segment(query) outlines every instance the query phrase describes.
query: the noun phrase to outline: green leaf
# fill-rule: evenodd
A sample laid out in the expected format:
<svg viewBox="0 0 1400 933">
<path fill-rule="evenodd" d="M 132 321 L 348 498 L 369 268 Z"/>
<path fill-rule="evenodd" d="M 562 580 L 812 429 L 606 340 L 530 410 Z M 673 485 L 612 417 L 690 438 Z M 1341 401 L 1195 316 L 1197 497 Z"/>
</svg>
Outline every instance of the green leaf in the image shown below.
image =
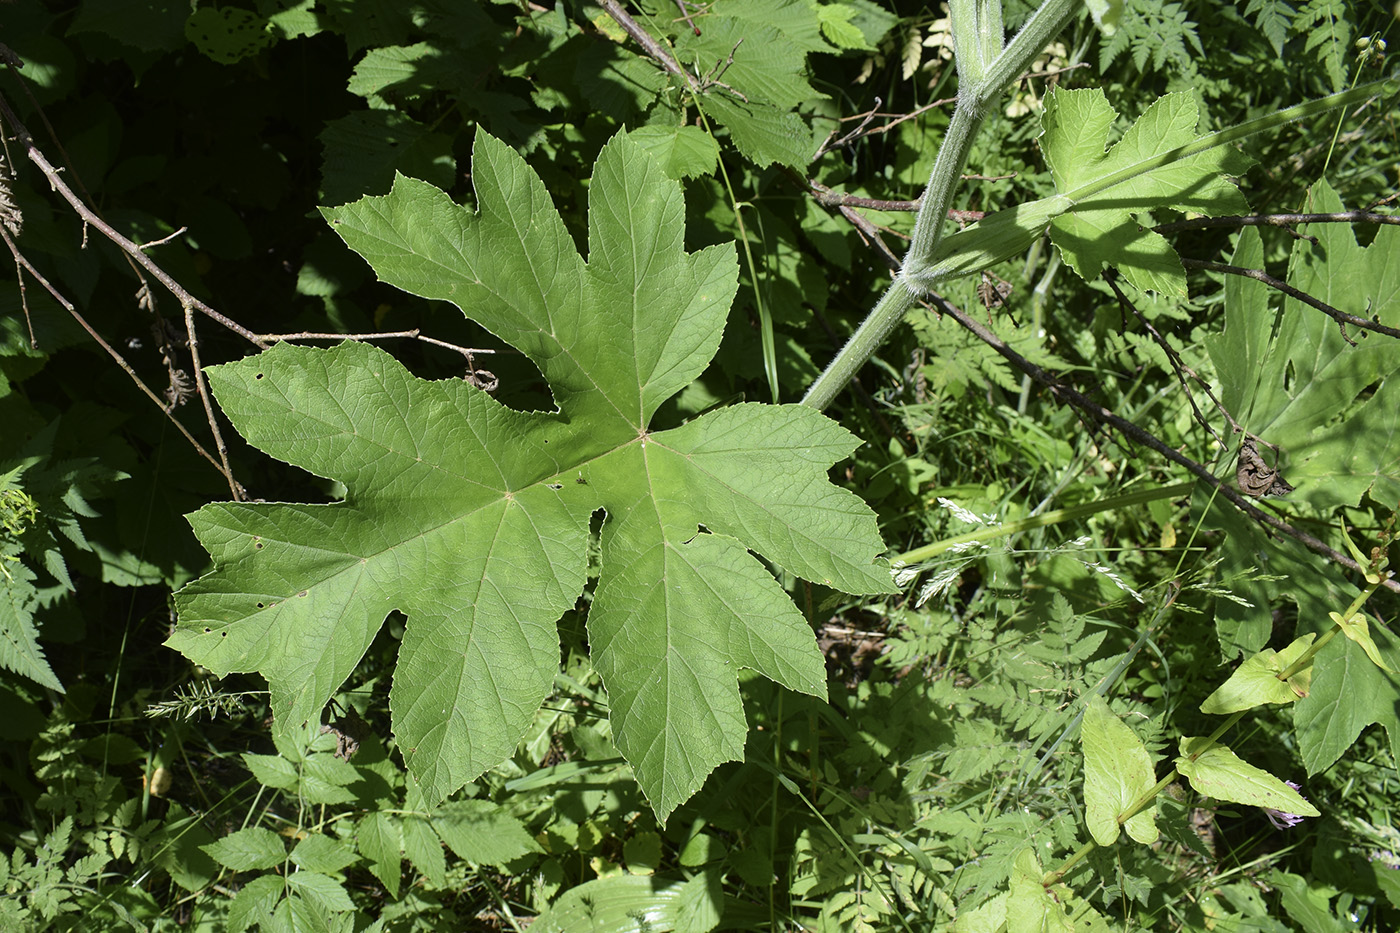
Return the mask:
<svg viewBox="0 0 1400 933">
<path fill-rule="evenodd" d="M 667 176 L 674 179 L 693 178 L 712 174 L 716 169 L 720 148 L 711 136 L 698 127 L 673 125 L 651 125 L 632 130 L 628 135 L 629 139 L 651 154 L 662 167 Z"/>
<path fill-rule="evenodd" d="M 1006 916 L 1008 933 L 1072 933 L 1074 927 L 1042 883 L 1043 872 L 1033 849 L 1025 848 L 1016 856 L 1011 873 Z"/>
<path fill-rule="evenodd" d="M 291 762 L 279 756 L 244 753 L 242 757 L 253 776 L 264 786 L 285 790 L 294 789 L 299 779 L 299 775 L 296 766 Z"/>
<path fill-rule="evenodd" d="M 857 497 L 828 483 L 826 469 L 855 449 L 856 438 L 808 407 L 746 404 L 715 411 L 670 431 L 649 429 L 658 406 L 700 374 L 717 348 L 737 279 L 731 246 L 685 253 L 681 191 L 636 145 L 617 137 L 603 149 L 590 188 L 590 260 L 585 266 L 538 179 L 515 152 L 479 131 L 472 165 L 480 213 L 464 210 L 431 186 L 400 176 L 391 193 L 325 213 L 383 279 L 415 294 L 452 301 L 536 363 L 553 390 L 559 413 L 513 411 L 463 381 L 419 381 L 384 352 L 357 343 L 320 351 L 280 345 L 264 354 L 208 371 L 221 405 L 242 434 L 267 453 L 346 484 L 346 501 L 329 505 L 228 503 L 206 506 L 190 518 L 217 569 L 177 595 L 181 624 L 169 643 L 218 673 L 259 670 L 269 681 L 280 732 L 312 720 L 355 667 L 391 609 L 409 617 L 390 697 L 397 742 L 426 801 L 437 801 L 510 754 L 552 685 L 559 649 L 554 623 L 583 591 L 590 515 L 603 508 L 602 570 L 588 619 L 590 646 L 609 695 L 614 738 L 663 819 L 720 762 L 742 757 L 746 729 L 736 676 L 742 666 L 799 691 L 822 696 L 826 674 L 810 628 L 751 548 L 793 574 L 852 593 L 892 592 L 873 515 Z"/>
<path fill-rule="evenodd" d="M 822 34 L 832 44 L 840 49 L 851 49 L 874 50 L 866 43 L 864 35 L 852 22 L 856 15 L 856 9 L 838 4 L 825 4 L 817 7 Z"/>
<path fill-rule="evenodd" d="M 418 817 L 406 816 L 401 823 L 404 854 L 415 868 L 423 874 L 434 887 L 442 887 L 445 883 L 445 860 L 440 839 L 433 831 L 428 821 Z"/>
<path fill-rule="evenodd" d="M 432 827 L 447 845 L 461 858 L 474 864 L 499 866 L 528 853 L 540 851 L 539 847 L 520 821 L 495 804 L 484 800 L 468 800 L 448 803 L 438 808 L 432 819 Z"/>
<path fill-rule="evenodd" d="M 1185 297 L 1185 272 L 1167 240 L 1149 229 L 1151 210 L 1168 209 L 1214 216 L 1246 211 L 1248 204 L 1236 187 L 1222 176 L 1243 174 L 1252 161 L 1230 146 L 1218 146 L 1190 156 L 1157 164 L 1163 155 L 1198 138 L 1195 129 L 1198 118 L 1194 96 L 1185 92 L 1170 93 L 1154 102 L 1111 149 L 1106 149 L 1109 130 L 1117 116 L 1100 89 L 1066 90 L 1056 88 L 1046 99 L 1040 143 L 1055 182 L 1056 195 L 991 214 L 965 229 L 944 237 L 927 267 L 911 272 L 911 280 L 930 287 L 940 279 L 977 273 L 1026 250 L 1050 228 L 1050 237 L 1068 262 L 1084 279 L 1096 278 L 1104 266 L 1115 266 L 1133 286 Z"/>
<path fill-rule="evenodd" d="M 262 875 L 253 879 L 243 886 L 230 902 L 227 921 L 229 933 L 238 933 L 256 926 L 262 926 L 270 921 L 286 887 L 285 880 L 279 875 Z"/>
<path fill-rule="evenodd" d="M 346 912 L 354 910 L 354 905 L 341 883 L 330 876 L 313 871 L 302 870 L 289 874 L 286 879 L 288 890 L 297 892 L 310 902 L 325 911 Z"/>
<path fill-rule="evenodd" d="M 1308 695 L 1312 667 L 1305 668 L 1285 682 L 1278 677 L 1296 662 L 1316 638 L 1311 632 L 1297 639 L 1281 651 L 1266 649 L 1245 660 L 1229 679 L 1208 697 L 1201 705 L 1201 712 L 1214 715 L 1224 715 L 1268 704 L 1288 704 Z"/>
<path fill-rule="evenodd" d="M 1391 673 L 1395 672 L 1385 662 L 1370 634 L 1369 623 L 1365 613 L 1355 613 L 1350 618 L 1344 619 L 1341 614 L 1334 611 L 1329 612 L 1329 616 L 1347 638 L 1362 647 L 1368 658 L 1382 670 Z"/>
<path fill-rule="evenodd" d="M 280 837 L 268 830 L 260 827 L 250 827 L 227 835 L 213 843 L 200 848 L 222 865 L 236 871 L 245 871 L 269 868 L 281 864 L 286 858 L 285 845 Z"/>
<path fill-rule="evenodd" d="M 317 833 L 305 837 L 298 842 L 291 853 L 291 860 L 304 869 L 329 875 L 340 872 L 350 865 L 359 861 L 359 857 L 352 848 L 345 843 L 322 834 Z"/>
<path fill-rule="evenodd" d="M 249 11 L 230 7 L 201 7 L 190 14 L 185 24 L 185 35 L 200 52 L 219 63 L 228 65 L 257 54 L 271 42 L 273 36 L 267 31 L 267 21 Z"/>
<path fill-rule="evenodd" d="M 328 124 L 319 137 L 325 149 L 321 203 L 339 204 L 366 194 L 387 191 L 398 172 L 450 187 L 454 179 L 455 169 L 451 138 L 431 130 L 397 111 L 371 110 L 353 112 Z"/>
<path fill-rule="evenodd" d="M 716 925 L 705 923 L 711 917 L 718 923 L 718 913 L 706 889 L 706 876 L 701 874 L 685 882 L 670 881 L 648 876 L 623 875 L 593 880 L 569 889 L 531 923 L 531 930 L 537 933 L 639 933 L 644 930 L 685 930 L 703 933 Z"/>
<path fill-rule="evenodd" d="M 1087 705 L 1081 731 L 1084 754 L 1084 785 L 1086 820 L 1091 834 L 1099 845 L 1107 847 L 1115 843 L 1119 835 L 1119 817 L 1135 801 L 1154 785 L 1155 781 L 1151 760 L 1140 738 L 1111 711 L 1101 696 L 1095 694 Z M 1124 825 L 1132 839 L 1144 844 L 1156 842 L 1155 806 L 1135 814 Z"/>
<path fill-rule="evenodd" d="M 1183 737 L 1180 741 L 1180 756 L 1175 763 L 1178 771 L 1189 780 L 1193 788 L 1203 795 L 1222 800 L 1268 808 L 1301 816 L 1320 816 L 1319 811 L 1286 783 L 1270 774 L 1239 759 L 1227 746 L 1215 745 L 1205 749 L 1194 761 L 1189 757 L 1208 744 L 1206 737 Z"/>
<path fill-rule="evenodd" d="M 1296 489 L 1289 500 L 1301 500 L 1319 509 L 1358 504 L 1368 491 L 1382 503 L 1400 500 L 1400 383 L 1400 356 L 1392 338 L 1372 333 L 1351 333 L 1358 346 L 1349 346 L 1333 319 L 1291 298 L 1284 299 L 1281 313 L 1270 308 L 1272 292 L 1261 282 L 1242 280 L 1227 284 L 1224 336 L 1206 341 L 1208 352 L 1222 379 L 1221 402 L 1249 432 L 1280 448 L 1280 471 Z M 1318 243 L 1300 238 L 1294 242 L 1287 283 L 1338 309 L 1400 328 L 1400 230 L 1382 226 L 1370 246 L 1360 248 L 1348 224 L 1315 224 L 1302 229 Z M 1325 212 L 1344 210 L 1337 197 L 1324 181 L 1313 188 L 1308 210 Z M 1249 263 L 1262 264 L 1255 233 L 1244 231 L 1238 255 Z"/>
<path fill-rule="evenodd" d="M 1055 181 L 1056 190 L 1075 201 L 1074 209 L 1052 222 L 1049 234 L 1069 265 L 1087 280 L 1094 279 L 1106 265 L 1115 267 L 1137 288 L 1183 297 L 1187 295 L 1185 274 L 1177 255 L 1165 238 L 1146 228 L 1148 211 L 1165 208 L 1214 216 L 1244 212 L 1249 207 L 1239 190 L 1220 175 L 1242 173 L 1249 163 L 1232 148 L 1218 147 L 1136 176 L 1082 199 L 1077 193 L 1111 175 L 1195 140 L 1198 115 L 1194 94 L 1174 91 L 1155 101 L 1107 152 L 1108 131 L 1118 116 L 1099 89 L 1057 90 L 1046 97 L 1041 146 Z"/>
<path fill-rule="evenodd" d="M 1294 706 L 1294 723 L 1301 755 L 1309 774 L 1316 774 L 1326 769 L 1352 748 L 1363 728 L 1372 723 L 1380 723 L 1388 734 L 1392 754 L 1400 755 L 1400 676 L 1376 667 L 1361 647 L 1351 640 L 1334 638 L 1314 658 L 1311 691 Z M 1379 626 L 1373 634 L 1379 653 L 1389 661 L 1390 669 L 1400 669 L 1400 645 L 1390 631 Z"/>
<path fill-rule="evenodd" d="M 400 825 L 389 815 L 382 812 L 374 812 L 365 816 L 357 826 L 356 841 L 360 852 L 369 862 L 370 871 L 383 883 L 393 897 L 397 898 L 402 870 Z"/>
</svg>

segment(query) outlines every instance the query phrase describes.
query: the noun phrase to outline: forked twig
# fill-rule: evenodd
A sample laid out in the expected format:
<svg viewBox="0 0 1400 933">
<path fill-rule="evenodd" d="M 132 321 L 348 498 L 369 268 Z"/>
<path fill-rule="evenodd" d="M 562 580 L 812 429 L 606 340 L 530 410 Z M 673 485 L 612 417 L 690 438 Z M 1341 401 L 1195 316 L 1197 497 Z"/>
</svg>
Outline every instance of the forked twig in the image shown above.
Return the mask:
<svg viewBox="0 0 1400 933">
<path fill-rule="evenodd" d="M 1223 272 L 1257 280 L 1289 296 L 1322 312 L 1337 322 L 1343 339 L 1354 347 L 1357 343 L 1349 337 L 1346 330 L 1346 325 L 1400 339 L 1400 330 L 1344 312 L 1260 270 L 1248 269 L 1231 265 L 1200 260 L 1182 259 L 1184 267 Z"/>
</svg>

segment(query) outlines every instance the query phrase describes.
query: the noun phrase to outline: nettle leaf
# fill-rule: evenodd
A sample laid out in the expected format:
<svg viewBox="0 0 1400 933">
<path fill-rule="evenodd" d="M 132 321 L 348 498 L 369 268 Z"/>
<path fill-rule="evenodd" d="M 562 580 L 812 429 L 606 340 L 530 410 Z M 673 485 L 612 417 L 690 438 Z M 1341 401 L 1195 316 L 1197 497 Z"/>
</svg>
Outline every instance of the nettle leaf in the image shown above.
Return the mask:
<svg viewBox="0 0 1400 933">
<path fill-rule="evenodd" d="M 346 485 L 345 501 L 328 505 L 224 503 L 204 507 L 190 519 L 217 568 L 177 594 L 181 625 L 168 643 L 217 673 L 258 670 L 268 679 L 280 730 L 293 730 L 314 717 L 352 671 L 391 610 L 408 616 L 390 701 L 397 744 L 424 799 L 435 803 L 510 754 L 552 685 L 560 654 L 555 622 L 583 593 L 590 517 L 603 509 L 602 570 L 587 621 L 592 656 L 609 694 L 613 735 L 661 819 L 697 790 L 714 766 L 741 756 L 747 728 L 737 686 L 738 668 L 749 668 L 795 690 L 824 696 L 824 667 L 810 628 L 755 552 L 793 574 L 855 594 L 893 592 L 873 514 L 856 496 L 829 483 L 825 471 L 858 444 L 852 435 L 809 407 L 745 404 L 714 411 L 676 429 L 652 432 L 648 422 L 661 404 L 700 374 L 716 351 L 738 276 L 732 245 L 686 253 L 681 192 L 647 153 L 621 135 L 603 147 L 590 185 L 589 260 L 584 263 L 534 171 L 505 144 L 478 130 L 471 172 L 480 208 L 474 213 L 427 183 L 399 176 L 390 194 L 323 211 L 338 232 L 391 284 L 420 296 L 450 301 L 536 363 L 553 390 L 558 412 L 515 412 L 462 380 L 418 380 L 385 352 L 357 343 L 322 351 L 284 346 L 209 371 L 216 395 L 237 430 L 266 453 Z"/>
<path fill-rule="evenodd" d="M 1057 194 L 988 215 L 975 224 L 943 238 L 929 266 L 910 274 L 911 281 L 931 287 L 941 279 L 978 273 L 1024 251 L 1047 231 L 1071 268 L 1087 279 L 1095 279 L 1106 265 L 1117 268 L 1134 287 L 1182 297 L 1187 295 L 1185 271 L 1167 240 L 1149 228 L 1155 223 L 1149 213 L 1158 208 L 1214 216 L 1245 212 L 1249 204 L 1227 177 L 1245 172 L 1253 161 L 1231 146 L 1216 146 L 1178 160 L 1166 154 L 1196 140 L 1197 106 L 1190 92 L 1173 92 L 1155 101 L 1110 149 L 1106 149 L 1109 131 L 1117 116 L 1100 89 L 1055 90 L 1046 98 L 1040 143 L 1055 182 Z"/>
</svg>

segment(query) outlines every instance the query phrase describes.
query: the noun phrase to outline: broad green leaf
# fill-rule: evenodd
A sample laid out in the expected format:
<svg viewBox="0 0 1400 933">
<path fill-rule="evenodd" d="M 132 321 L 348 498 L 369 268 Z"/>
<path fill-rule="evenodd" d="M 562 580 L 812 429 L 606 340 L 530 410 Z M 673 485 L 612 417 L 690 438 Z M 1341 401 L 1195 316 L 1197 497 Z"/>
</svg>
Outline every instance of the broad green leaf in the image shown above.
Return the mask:
<svg viewBox="0 0 1400 933">
<path fill-rule="evenodd" d="M 1400 369 L 1400 351 L 1392 337 L 1348 329 L 1358 346 L 1349 346 L 1332 318 L 1289 297 L 1282 301 L 1282 311 L 1264 284 L 1243 279 L 1228 283 L 1224 335 L 1206 342 L 1215 370 L 1222 374 L 1221 402 L 1249 432 L 1280 448 L 1280 472 L 1297 489 L 1288 498 L 1320 508 L 1357 504 L 1368 490 L 1381 502 L 1400 501 L 1400 392 L 1395 375 Z M 1287 283 L 1338 309 L 1400 328 L 1400 230 L 1382 226 L 1370 246 L 1360 247 L 1347 224 L 1313 224 L 1301 230 L 1318 242 L 1299 239 L 1294 242 Z M 1324 181 L 1313 188 L 1309 211 L 1343 211 L 1341 203 Z M 1256 237 L 1254 231 L 1244 231 L 1240 251 L 1248 262 L 1260 263 Z"/>
<path fill-rule="evenodd" d="M 1135 287 L 1185 297 L 1185 272 L 1168 242 L 1150 229 L 1149 211 L 1166 209 L 1212 216 L 1246 211 L 1248 205 L 1238 190 L 1224 176 L 1241 174 L 1252 162 L 1232 147 L 1220 146 L 1180 159 L 1164 159 L 1165 154 L 1194 141 L 1198 114 L 1193 95 L 1177 91 L 1156 100 L 1111 148 L 1106 149 L 1109 130 L 1117 116 L 1099 89 L 1068 90 L 1056 89 L 1046 98 L 1040 143 L 1056 185 L 1056 195 L 989 215 L 974 225 L 943 238 L 927 268 L 910 271 L 914 282 L 932 287 L 939 279 L 977 273 L 1026 250 L 1049 228 L 1051 238 L 1069 264 L 1086 279 L 1094 279 L 1106 265 L 1116 267 Z"/>
<path fill-rule="evenodd" d="M 703 176 L 714 172 L 718 161 L 719 147 L 711 136 L 698 127 L 677 125 L 651 125 L 632 130 L 628 135 L 629 139 L 650 153 L 659 163 L 668 177 L 678 180 Z"/>
<path fill-rule="evenodd" d="M 354 910 L 354 905 L 340 882 L 330 876 L 313 871 L 303 870 L 287 874 L 287 886 L 324 911 L 343 912 Z"/>
<path fill-rule="evenodd" d="M 1214 715 L 1224 715 L 1267 704 L 1286 704 L 1308 695 L 1312 669 L 1310 665 L 1285 682 L 1278 677 L 1298 660 L 1315 639 L 1315 634 L 1309 633 L 1297 639 L 1281 651 L 1266 649 L 1246 659 L 1227 681 L 1214 691 L 1201 705 L 1201 712 Z"/>
<path fill-rule="evenodd" d="M 1182 737 L 1179 746 L 1181 756 L 1175 762 L 1178 771 L 1188 779 L 1194 789 L 1203 795 L 1222 800 L 1268 808 L 1301 816 L 1319 816 L 1319 811 L 1282 780 L 1239 759 L 1227 746 L 1217 745 L 1206 748 L 1194 761 L 1189 757 L 1208 744 L 1206 737 Z"/>
<path fill-rule="evenodd" d="M 428 880 L 434 887 L 442 887 L 445 883 L 445 860 L 440 839 L 433 831 L 427 820 L 413 816 L 406 816 L 400 823 L 403 840 L 403 850 L 406 857 Z"/>
<path fill-rule="evenodd" d="M 281 838 L 269 830 L 259 827 L 251 827 L 228 834 L 212 844 L 200 847 L 209 855 L 225 867 L 238 871 L 245 871 L 269 868 L 282 863 L 286 857 L 285 846 Z"/>
<path fill-rule="evenodd" d="M 285 758 L 275 755 L 259 755 L 245 752 L 242 756 L 245 764 L 258 782 L 265 786 L 285 790 L 295 787 L 299 778 L 296 766 Z"/>
<path fill-rule="evenodd" d="M 1362 647 L 1348 639 L 1334 638 L 1314 658 L 1311 691 L 1294 706 L 1294 723 L 1301 755 L 1309 774 L 1316 774 L 1328 768 L 1352 747 L 1363 728 L 1372 723 L 1381 723 L 1388 735 L 1392 753 L 1400 757 L 1400 675 L 1382 670 L 1368 658 Z M 1383 626 L 1371 633 L 1381 655 L 1392 670 L 1400 669 L 1400 648 L 1394 635 Z"/>
<path fill-rule="evenodd" d="M 1119 837 L 1119 815 L 1155 784 L 1151 760 L 1140 738 L 1110 710 L 1101 696 L 1095 694 L 1087 705 L 1081 729 L 1085 769 L 1084 785 L 1086 821 L 1091 834 L 1100 846 L 1112 846 Z M 1133 840 L 1149 845 L 1157 840 L 1158 832 L 1155 823 L 1155 806 L 1136 814 L 1123 824 Z"/>
<path fill-rule="evenodd" d="M 1006 904 L 1006 928 L 1009 933 L 1071 933 L 1074 927 L 1042 883 L 1043 872 L 1033 849 L 1027 847 L 1017 855 L 1011 873 L 1009 895 Z"/>
<path fill-rule="evenodd" d="M 386 813 L 376 811 L 365 816 L 360 822 L 356 831 L 356 841 L 359 851 L 369 863 L 369 869 L 386 887 L 392 897 L 397 897 L 401 876 L 401 857 L 402 841 L 399 823 Z"/>
<path fill-rule="evenodd" d="M 302 868 L 328 875 L 338 873 L 361 859 L 352 848 L 344 842 L 319 833 L 313 833 L 302 838 L 292 850 L 291 860 Z"/>
<path fill-rule="evenodd" d="M 1086 279 L 1094 279 L 1106 265 L 1116 267 L 1136 288 L 1187 297 L 1184 268 L 1166 238 L 1148 229 L 1147 212 L 1164 208 L 1213 216 L 1245 212 L 1249 206 L 1236 187 L 1221 176 L 1242 173 L 1250 162 L 1230 146 L 1211 149 L 1128 179 L 1084 198 L 1077 193 L 1093 188 L 1100 180 L 1195 140 L 1198 112 L 1194 94 L 1176 91 L 1156 100 L 1110 149 L 1105 150 L 1109 131 L 1117 116 L 1099 88 L 1078 90 L 1057 89 L 1046 98 L 1041 143 L 1058 191 L 1075 201 L 1073 210 L 1052 222 L 1049 234 L 1069 265 Z"/>
<path fill-rule="evenodd" d="M 761 167 L 776 161 L 800 169 L 810 163 L 816 148 L 811 129 L 793 110 L 804 104 L 827 97 L 813 89 L 806 79 L 805 52 L 776 28 L 751 20 L 721 15 L 709 15 L 700 36 L 684 28 L 677 33 L 676 44 L 680 60 L 703 78 L 711 75 L 729 87 L 713 86 L 699 99 L 701 108 L 729 129 L 735 147 Z"/>
<path fill-rule="evenodd" d="M 444 804 L 433 814 L 432 827 L 453 852 L 463 859 L 474 864 L 500 866 L 527 853 L 540 851 L 539 847 L 521 822 L 497 805 L 486 800 L 467 800 Z"/>
<path fill-rule="evenodd" d="M 190 520 L 217 567 L 177 596 L 181 622 L 170 644 L 218 673 L 258 670 L 269 680 L 280 735 L 313 720 L 354 668 L 391 610 L 409 617 L 390 697 L 397 743 L 425 800 L 436 802 L 509 755 L 552 685 L 559 649 L 554 623 L 583 593 L 590 515 L 603 509 L 602 570 L 588 619 L 590 648 L 609 695 L 614 739 L 661 817 L 690 796 L 718 763 L 741 757 L 747 729 L 736 683 L 738 668 L 750 668 L 795 690 L 823 696 L 826 673 L 809 626 L 751 549 L 793 574 L 851 593 L 892 592 L 873 515 L 857 497 L 828 483 L 826 469 L 855 449 L 855 437 L 808 407 L 746 404 L 709 413 L 676 429 L 652 432 L 647 424 L 659 405 L 701 373 L 716 349 L 737 281 L 731 246 L 686 253 L 681 191 L 636 144 L 617 137 L 602 150 L 590 188 L 589 261 L 585 266 L 538 179 L 515 152 L 480 131 L 472 164 L 480 211 L 467 211 L 427 184 L 399 176 L 391 193 L 325 212 L 335 227 L 386 281 L 419 295 L 452 301 L 536 363 L 553 390 L 559 413 L 513 411 L 464 381 L 420 381 L 382 351 L 355 343 L 324 351 L 279 345 L 261 355 L 209 370 L 215 393 L 237 429 L 264 452 L 346 485 L 346 501 L 327 505 L 224 503 L 202 508 Z"/>
<path fill-rule="evenodd" d="M 705 875 L 701 874 L 685 882 L 661 879 L 651 876 L 622 875 L 592 880 L 569 889 L 531 923 L 531 929 L 537 933 L 641 933 L 648 930 L 687 930 L 700 933 L 713 928 L 714 924 L 696 923 L 711 916 L 718 922 L 717 911 L 708 898 Z"/>
</svg>

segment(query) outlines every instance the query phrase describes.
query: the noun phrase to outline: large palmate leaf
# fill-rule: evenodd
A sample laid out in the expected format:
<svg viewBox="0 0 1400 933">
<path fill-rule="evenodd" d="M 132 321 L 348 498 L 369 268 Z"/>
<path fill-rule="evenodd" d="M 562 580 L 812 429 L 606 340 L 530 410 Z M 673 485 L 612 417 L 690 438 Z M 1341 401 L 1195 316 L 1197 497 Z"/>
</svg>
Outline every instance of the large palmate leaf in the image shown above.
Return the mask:
<svg viewBox="0 0 1400 933">
<path fill-rule="evenodd" d="M 1349 328 L 1352 346 L 1332 318 L 1290 297 L 1282 299 L 1258 281 L 1232 276 L 1226 283 L 1225 330 L 1205 343 L 1220 382 L 1219 399 L 1247 431 L 1277 448 L 1278 471 L 1295 489 L 1282 500 L 1288 509 L 1327 521 L 1336 506 L 1358 505 L 1367 493 L 1388 507 L 1400 500 L 1400 343 L 1388 336 Z M 1282 596 L 1296 601 L 1303 626 L 1328 628 L 1328 613 L 1347 605 L 1357 590 L 1318 556 L 1271 538 L 1231 507 L 1218 505 L 1206 520 L 1226 529 L 1225 572 L 1255 567 L 1281 579 L 1238 582 L 1232 588 L 1252 606 L 1221 602 L 1216 611 L 1223 642 L 1251 654 L 1264 646 L 1273 628 L 1269 605 Z M 1400 747 L 1400 677 L 1380 670 L 1351 639 L 1336 639 L 1315 660 L 1309 694 L 1294 706 L 1300 750 L 1311 773 L 1329 767 L 1368 723 L 1379 722 L 1388 730 L 1393 747 Z M 1370 245 L 1362 248 L 1347 224 L 1312 224 L 1294 244 L 1288 272 L 1288 284 L 1343 311 L 1400 328 L 1400 231 L 1383 225 Z M 1262 268 L 1263 248 L 1256 230 L 1243 230 L 1232 264 Z M 1344 208 L 1325 181 L 1312 188 L 1309 210 L 1332 213 Z M 1393 640 L 1382 632 L 1375 633 L 1388 657 L 1394 658 Z"/>
<path fill-rule="evenodd" d="M 797 691 L 824 694 L 824 666 L 806 622 L 752 550 L 792 573 L 856 594 L 892 591 L 873 515 L 857 497 L 828 483 L 825 470 L 856 447 L 855 437 L 810 408 L 748 404 L 717 410 L 676 429 L 652 432 L 648 423 L 662 402 L 695 379 L 715 353 L 737 280 L 732 246 L 686 253 L 681 192 L 644 150 L 620 136 L 603 148 L 590 186 L 589 261 L 581 259 L 536 174 L 507 146 L 478 130 L 473 156 L 476 214 L 426 183 L 400 176 L 390 193 L 324 212 L 382 279 L 416 295 L 448 300 L 534 361 L 550 384 L 559 412 L 515 412 L 464 381 L 420 381 L 384 352 L 357 343 L 319 351 L 286 346 L 210 371 L 217 398 L 238 430 L 267 453 L 346 484 L 346 501 L 329 505 L 223 503 L 207 506 L 191 518 L 217 569 L 177 595 L 181 624 L 169 643 L 217 673 L 258 670 L 268 678 L 280 726 L 293 729 L 316 713 L 350 673 L 391 609 L 408 617 L 390 700 L 399 750 L 427 801 L 440 799 L 511 753 L 549 689 L 559 658 L 554 623 L 583 591 L 590 516 L 603 508 L 601 574 L 587 620 L 591 651 L 609 694 L 614 738 L 661 818 L 694 792 L 716 764 L 741 756 L 747 730 L 736 684 L 737 668 L 750 668 Z"/>
<path fill-rule="evenodd" d="M 1271 307 L 1271 292 L 1260 282 L 1241 280 L 1231 283 L 1224 334 L 1207 345 L 1221 381 L 1221 401 L 1247 431 L 1280 448 L 1285 477 L 1298 490 L 1288 497 L 1321 508 L 1357 503 L 1369 488 L 1380 502 L 1400 502 L 1400 344 L 1389 336 L 1352 330 L 1355 347 L 1347 342 L 1335 320 L 1291 297 L 1283 299 L 1281 313 Z M 1400 230 L 1382 225 L 1370 246 L 1361 247 L 1346 224 L 1314 224 L 1305 231 L 1317 242 L 1301 239 L 1294 245 L 1288 276 L 1291 286 L 1347 313 L 1400 328 Z M 1237 263 L 1260 268 L 1263 255 L 1254 230 L 1243 232 Z M 1309 209 L 1327 213 L 1344 209 L 1334 192 L 1323 182 L 1313 188 Z"/>
<path fill-rule="evenodd" d="M 1253 161 L 1232 147 L 1216 146 L 1180 159 L 1167 154 L 1196 141 L 1197 105 L 1189 92 L 1172 92 L 1155 101 L 1112 147 L 1107 147 L 1109 131 L 1118 116 L 1098 88 L 1078 90 L 1057 89 L 1046 97 L 1040 144 L 1056 185 L 1056 195 L 988 215 L 977 223 L 942 240 L 930 265 L 910 278 L 931 288 L 940 279 L 977 273 L 1026 250 L 1047 230 L 1068 264 L 1087 280 L 1096 277 L 1105 266 L 1113 266 L 1137 288 L 1186 297 L 1185 271 L 1168 241 L 1150 229 L 1150 211 L 1165 209 L 1215 216 L 1243 212 L 1249 207 L 1241 192 L 1225 177 L 1243 173 Z"/>
</svg>

